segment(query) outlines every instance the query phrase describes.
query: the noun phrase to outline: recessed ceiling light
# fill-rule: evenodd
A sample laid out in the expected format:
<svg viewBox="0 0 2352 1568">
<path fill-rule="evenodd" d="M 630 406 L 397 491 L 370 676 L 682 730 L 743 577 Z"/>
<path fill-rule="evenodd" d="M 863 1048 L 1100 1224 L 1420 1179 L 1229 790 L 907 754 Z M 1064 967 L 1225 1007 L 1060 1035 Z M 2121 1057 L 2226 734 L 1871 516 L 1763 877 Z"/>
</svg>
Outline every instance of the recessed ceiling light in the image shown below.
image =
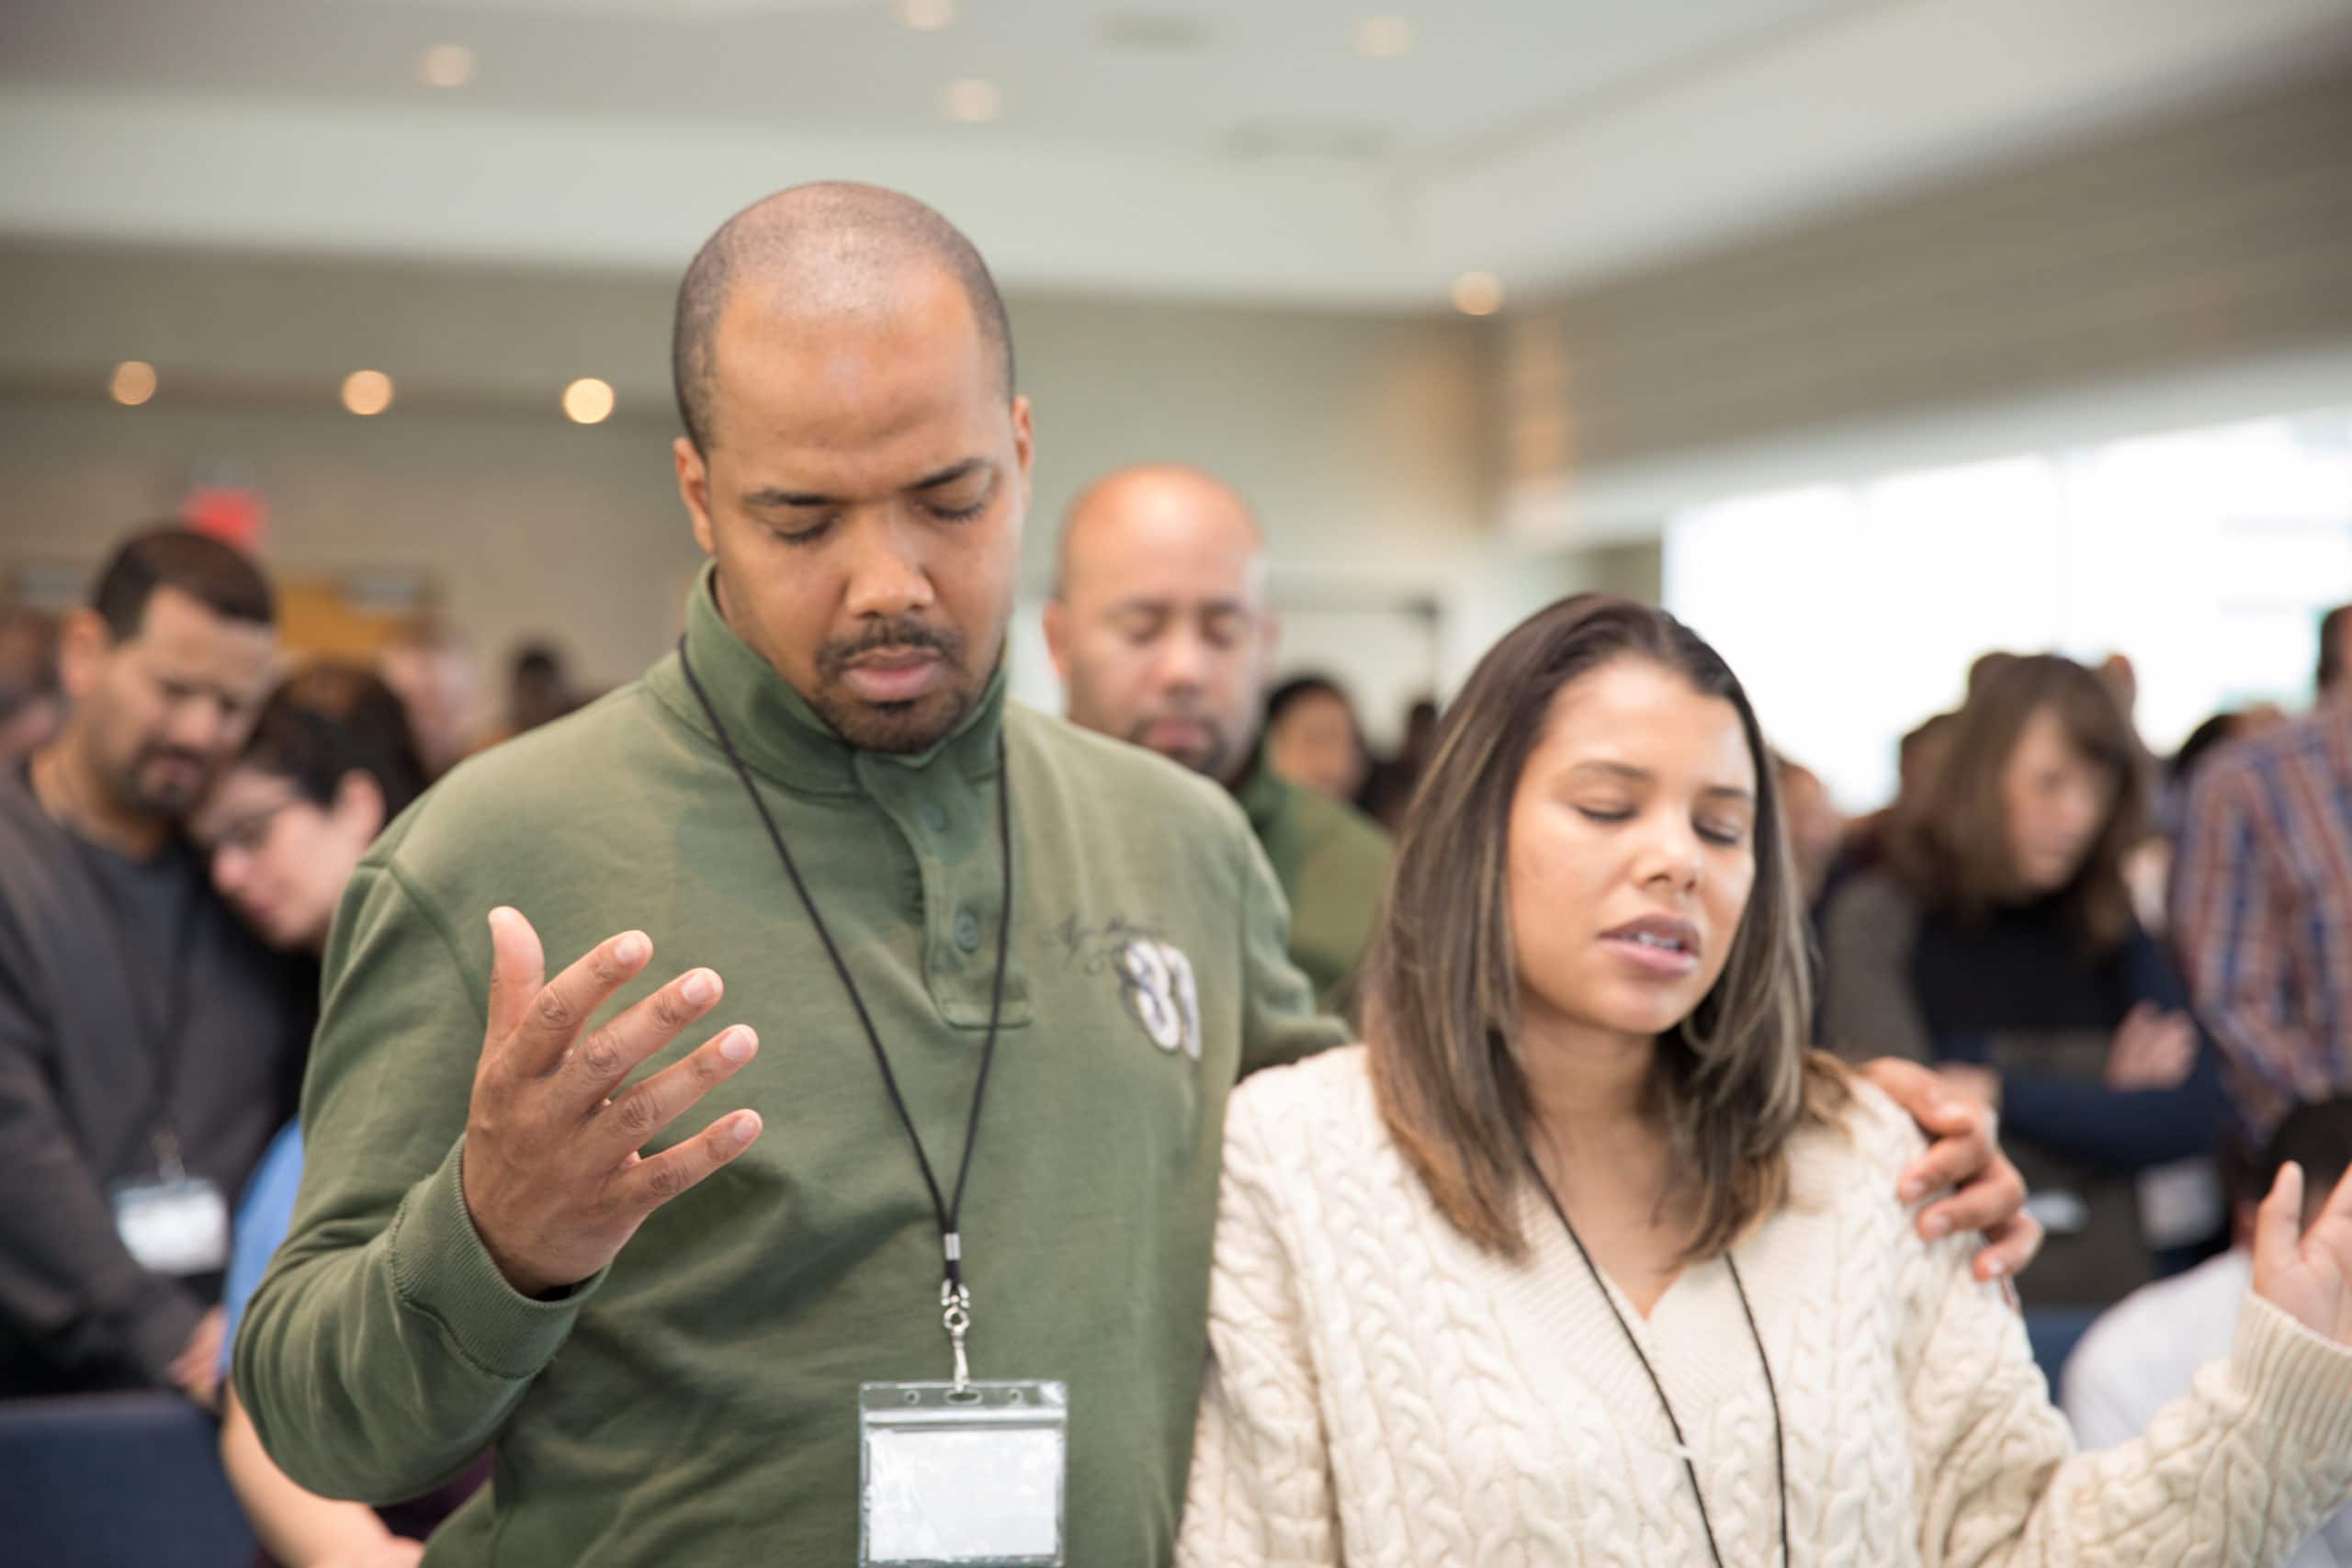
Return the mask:
<svg viewBox="0 0 2352 1568">
<path fill-rule="evenodd" d="M 1409 51 L 1413 39 L 1412 27 L 1406 18 L 1395 16 L 1374 16 L 1363 18 L 1358 24 L 1355 33 L 1355 46 L 1358 53 L 1370 58 L 1391 58 L 1402 56 Z"/>
<path fill-rule="evenodd" d="M 994 82 L 980 78 L 964 78 L 950 84 L 944 96 L 944 107 L 949 117 L 966 123 L 981 123 L 994 119 L 1001 111 L 1001 95 Z"/>
<path fill-rule="evenodd" d="M 909 28 L 922 31 L 941 30 L 950 26 L 956 18 L 956 0 L 899 0 L 897 9 L 899 19 Z"/>
<path fill-rule="evenodd" d="M 362 369 L 350 374 L 342 384 L 342 400 L 345 407 L 352 413 L 365 417 L 379 414 L 390 406 L 394 396 L 392 378 L 378 370 Z"/>
<path fill-rule="evenodd" d="M 152 365 L 139 361 L 127 361 L 117 365 L 108 382 L 108 394 L 118 403 L 127 406 L 138 406 L 149 400 L 157 389 L 157 376 Z"/>
<path fill-rule="evenodd" d="M 615 392 L 611 386 L 601 378 L 586 378 L 572 381 L 562 393 L 561 406 L 566 416 L 578 424 L 600 423 L 613 412 L 616 403 Z"/>
<path fill-rule="evenodd" d="M 1503 306 L 1504 291 L 1500 280 L 1492 273 L 1475 271 L 1460 276 L 1452 288 L 1452 299 L 1457 310 L 1467 315 L 1481 317 L 1495 314 Z"/>
<path fill-rule="evenodd" d="M 473 79 L 477 69 L 477 58 L 471 48 L 458 44 L 444 44 L 426 49 L 417 57 L 416 78 L 424 85 L 434 88 L 451 89 L 464 86 Z"/>
</svg>

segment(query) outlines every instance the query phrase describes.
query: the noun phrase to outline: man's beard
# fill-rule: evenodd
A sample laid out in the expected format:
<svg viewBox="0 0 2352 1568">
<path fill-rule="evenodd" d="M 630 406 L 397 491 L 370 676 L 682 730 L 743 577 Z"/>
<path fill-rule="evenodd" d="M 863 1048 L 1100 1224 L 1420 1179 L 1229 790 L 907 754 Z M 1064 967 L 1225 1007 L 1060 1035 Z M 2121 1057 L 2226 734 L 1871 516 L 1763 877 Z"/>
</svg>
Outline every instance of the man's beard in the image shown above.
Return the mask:
<svg viewBox="0 0 2352 1568">
<path fill-rule="evenodd" d="M 973 677 L 966 661 L 964 638 L 953 626 L 933 625 L 909 615 L 872 624 L 857 636 L 828 642 L 816 653 L 817 690 L 808 695 L 811 705 L 842 738 L 859 749 L 893 754 L 924 751 L 955 732 L 976 708 L 986 681 Z M 930 650 L 940 658 L 944 677 L 939 686 L 921 698 L 906 702 L 876 703 L 856 697 L 843 684 L 849 663 L 859 655 L 882 649 Z"/>
<path fill-rule="evenodd" d="M 117 782 L 121 803 L 147 816 L 176 819 L 186 815 L 201 799 L 212 776 L 214 758 L 184 748 L 152 742 L 141 746 Z M 183 782 L 162 777 L 150 784 L 153 764 L 162 761 L 177 761 L 192 765 L 194 776 Z"/>
<path fill-rule="evenodd" d="M 1225 728 L 1216 718 L 1194 711 L 1175 711 L 1147 716 L 1131 726 L 1125 739 L 1190 770 L 1218 782 L 1226 782 L 1232 773 L 1232 743 Z M 1198 727 L 1205 737 L 1201 743 L 1182 752 L 1170 752 L 1151 745 L 1147 738 L 1153 726 L 1168 722 L 1180 722 Z"/>
</svg>

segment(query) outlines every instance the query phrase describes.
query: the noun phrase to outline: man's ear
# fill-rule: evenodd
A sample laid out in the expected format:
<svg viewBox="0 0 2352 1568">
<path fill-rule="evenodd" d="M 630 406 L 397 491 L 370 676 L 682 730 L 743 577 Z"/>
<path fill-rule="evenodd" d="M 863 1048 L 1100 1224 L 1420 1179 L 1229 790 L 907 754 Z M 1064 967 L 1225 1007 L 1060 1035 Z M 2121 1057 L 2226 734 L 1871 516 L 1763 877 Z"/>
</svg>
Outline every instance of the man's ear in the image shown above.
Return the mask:
<svg viewBox="0 0 2352 1568">
<path fill-rule="evenodd" d="M 84 606 L 69 613 L 60 628 L 59 668 L 61 683 L 70 698 L 79 702 L 95 690 L 103 678 L 107 665 L 118 648 L 107 621 L 94 610 Z"/>
<path fill-rule="evenodd" d="M 1012 413 L 1016 455 L 1024 512 L 1033 500 L 1032 477 L 1034 452 L 1034 433 L 1032 406 L 1027 396 L 1016 396 L 1012 401 Z"/>
<path fill-rule="evenodd" d="M 1069 676 L 1069 641 L 1070 633 L 1067 605 L 1057 597 L 1048 601 L 1043 608 L 1042 626 L 1050 658 L 1058 678 L 1067 689 Z"/>
<path fill-rule="evenodd" d="M 691 439 L 682 434 L 673 442 L 673 458 L 681 499 L 690 517 L 695 540 L 707 555 L 715 555 L 715 543 L 708 502 L 708 472 L 704 457 Z"/>
</svg>

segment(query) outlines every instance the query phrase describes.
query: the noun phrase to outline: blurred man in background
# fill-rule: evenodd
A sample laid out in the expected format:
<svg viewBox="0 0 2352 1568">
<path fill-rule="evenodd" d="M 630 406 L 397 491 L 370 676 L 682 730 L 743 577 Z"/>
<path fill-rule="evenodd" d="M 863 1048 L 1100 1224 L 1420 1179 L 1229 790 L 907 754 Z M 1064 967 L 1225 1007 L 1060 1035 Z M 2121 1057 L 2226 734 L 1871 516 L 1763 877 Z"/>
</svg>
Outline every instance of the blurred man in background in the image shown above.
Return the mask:
<svg viewBox="0 0 2352 1568">
<path fill-rule="evenodd" d="M 1279 633 L 1278 620 L 1266 606 L 1262 530 L 1244 498 L 1222 480 L 1190 466 L 1149 463 L 1116 470 L 1088 486 L 1069 508 L 1059 546 L 1055 592 L 1044 614 L 1047 643 L 1064 686 L 1068 716 L 1081 727 L 1142 745 L 1233 790 L 1290 903 L 1289 953 L 1328 1007 L 1339 1007 L 1373 927 L 1391 857 L 1386 835 L 1352 807 L 1283 780 L 1270 768 L 1261 736 L 1261 716 Z"/>
<path fill-rule="evenodd" d="M 213 538 L 169 527 L 130 539 L 100 573 L 92 603 L 65 622 L 59 663 L 72 714 L 57 738 L 0 780 L 0 1161 L 9 1173 L 0 1215 L 0 1393 L 51 1393 L 116 1386 L 170 1385 L 209 1405 L 216 1396 L 228 1206 L 293 1104 L 311 1003 L 214 897 L 179 828 L 248 728 L 272 673 L 274 604 L 268 585 L 251 562 Z"/>
<path fill-rule="evenodd" d="M 2316 687 L 2319 705 L 2324 706 L 2343 701 L 2349 688 L 2344 679 L 2347 667 L 2352 667 L 2352 604 L 2335 606 L 2324 616 L 2320 628 Z"/>
<path fill-rule="evenodd" d="M 45 744 L 63 723 L 65 705 L 57 668 L 58 623 L 52 615 L 27 607 L 0 608 L 0 765 L 10 764 Z"/>
<path fill-rule="evenodd" d="M 2171 897 L 2174 937 L 2197 1009 L 2222 1049 L 2243 1131 L 2256 1140 L 2267 1135 L 2290 1105 L 2352 1091 L 2352 702 L 2346 702 L 2343 638 L 2352 615 L 2338 608 L 2322 622 L 2318 667 L 2321 704 L 2312 715 L 2295 723 L 2232 743 L 2198 768 L 2188 794 L 2175 855 Z"/>
<path fill-rule="evenodd" d="M 478 739 L 474 712 L 481 671 L 471 645 L 447 622 L 427 619 L 407 626 L 379 653 L 378 672 L 404 706 L 414 731 L 416 747 L 428 778 L 437 778 L 472 751 Z"/>
</svg>

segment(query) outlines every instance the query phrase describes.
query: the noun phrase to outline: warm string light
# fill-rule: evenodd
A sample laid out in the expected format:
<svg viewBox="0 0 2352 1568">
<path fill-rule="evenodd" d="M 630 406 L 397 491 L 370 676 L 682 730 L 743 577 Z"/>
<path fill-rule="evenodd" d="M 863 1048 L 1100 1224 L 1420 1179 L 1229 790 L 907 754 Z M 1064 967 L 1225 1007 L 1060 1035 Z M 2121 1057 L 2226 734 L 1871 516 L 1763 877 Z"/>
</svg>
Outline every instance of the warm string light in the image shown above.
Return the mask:
<svg viewBox="0 0 2352 1568">
<path fill-rule="evenodd" d="M 1413 37 L 1411 25 L 1406 18 L 1395 16 L 1374 16 L 1363 18 L 1358 23 L 1355 32 L 1355 46 L 1358 52 L 1368 58 L 1396 58 L 1408 53 L 1412 46 Z"/>
<path fill-rule="evenodd" d="M 1495 314 L 1503 305 L 1504 292 L 1500 280 L 1491 273 L 1478 271 L 1464 274 L 1456 280 L 1452 288 L 1452 299 L 1457 310 L 1467 315 L 1480 317 Z"/>
<path fill-rule="evenodd" d="M 944 108 L 951 118 L 965 123 L 982 123 L 994 119 L 1001 109 L 1001 95 L 994 82 L 980 78 L 967 78 L 951 83 L 944 96 Z"/>
<path fill-rule="evenodd" d="M 394 396 L 394 386 L 390 377 L 370 368 L 352 372 L 344 381 L 341 394 L 344 406 L 352 413 L 365 417 L 379 415 L 391 405 Z"/>
<path fill-rule="evenodd" d="M 120 405 L 136 406 L 145 403 L 153 396 L 157 387 L 157 375 L 153 366 L 145 362 L 133 360 L 120 363 L 114 369 L 108 382 L 109 396 Z"/>
<path fill-rule="evenodd" d="M 583 378 L 569 384 L 562 394 L 561 406 L 566 416 L 578 424 L 594 424 L 601 423 L 612 413 L 616 405 L 615 391 L 607 382 L 596 378 Z"/>
<path fill-rule="evenodd" d="M 457 44 L 443 44 L 427 49 L 419 55 L 416 64 L 416 76 L 421 85 L 438 89 L 454 89 L 466 85 L 475 76 L 478 62 L 474 51 L 467 46 Z"/>
</svg>

